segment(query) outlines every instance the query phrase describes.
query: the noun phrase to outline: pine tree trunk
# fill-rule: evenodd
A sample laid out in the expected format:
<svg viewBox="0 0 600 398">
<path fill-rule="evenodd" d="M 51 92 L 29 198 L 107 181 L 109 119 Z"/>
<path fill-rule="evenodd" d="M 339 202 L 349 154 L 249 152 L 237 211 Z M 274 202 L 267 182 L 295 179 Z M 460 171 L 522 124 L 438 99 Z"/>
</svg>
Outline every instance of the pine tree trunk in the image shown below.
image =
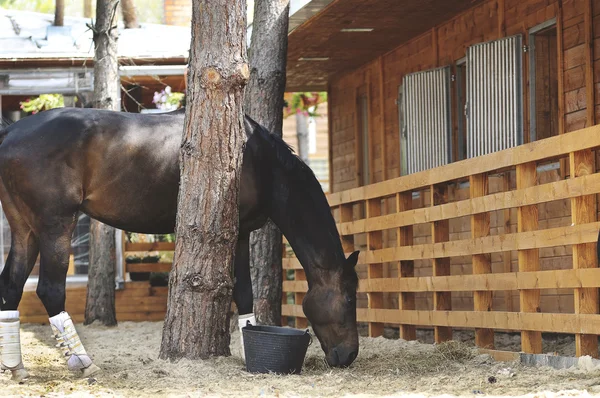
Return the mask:
<svg viewBox="0 0 600 398">
<path fill-rule="evenodd" d="M 135 8 L 134 0 L 121 0 L 121 6 L 123 18 L 125 29 L 138 28 L 140 26 L 137 19 L 136 6 Z"/>
<path fill-rule="evenodd" d="M 64 26 L 64 0 L 55 0 L 55 11 L 54 26 Z"/>
<path fill-rule="evenodd" d="M 89 324 L 97 320 L 110 327 L 117 324 L 115 308 L 115 276 L 116 260 L 115 229 L 92 219 L 90 223 L 90 265 L 88 275 L 88 286 L 84 324 Z M 117 32 L 114 18 L 118 0 L 97 0 L 96 19 L 94 30 L 95 55 L 94 74 L 94 103 L 96 108 L 115 110 L 120 110 L 119 97 L 120 82 L 118 72 L 117 45 Z"/>
<path fill-rule="evenodd" d="M 189 66 L 186 115 L 180 156 L 181 178 L 176 225 L 177 237 L 173 267 L 170 275 L 168 305 L 163 331 L 160 358 L 173 360 L 184 357 L 192 359 L 229 355 L 229 315 L 233 286 L 233 257 L 238 235 L 238 195 L 244 139 L 242 110 L 243 92 L 249 73 L 246 61 L 246 0 L 194 0 L 192 15 L 192 40 Z"/>
<path fill-rule="evenodd" d="M 245 112 L 272 132 L 282 137 L 283 108 L 286 77 L 287 39 L 289 15 L 289 0 L 256 0 L 255 5 L 251 47 L 249 51 L 249 61 L 251 70 L 249 83 L 245 95 Z M 279 325 L 281 321 L 282 273 L 282 234 L 270 219 L 264 227 L 250 234 L 250 259 L 254 301 L 254 312 L 259 324 Z"/>
</svg>

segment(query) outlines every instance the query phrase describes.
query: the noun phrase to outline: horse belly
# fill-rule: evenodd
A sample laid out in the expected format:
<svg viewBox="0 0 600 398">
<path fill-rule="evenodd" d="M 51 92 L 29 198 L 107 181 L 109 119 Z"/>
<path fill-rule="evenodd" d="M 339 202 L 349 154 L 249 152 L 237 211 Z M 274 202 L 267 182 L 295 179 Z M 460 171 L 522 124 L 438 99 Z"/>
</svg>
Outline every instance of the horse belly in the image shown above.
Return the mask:
<svg viewBox="0 0 600 398">
<path fill-rule="evenodd" d="M 81 206 L 81 210 L 93 218 L 113 227 L 132 232 L 158 234 L 165 234 L 174 232 L 175 226 L 177 202 L 177 188 L 157 185 L 154 189 L 147 186 L 143 187 L 136 184 L 118 184 L 118 186 L 107 186 L 103 189 L 96 190 L 85 198 Z"/>
</svg>

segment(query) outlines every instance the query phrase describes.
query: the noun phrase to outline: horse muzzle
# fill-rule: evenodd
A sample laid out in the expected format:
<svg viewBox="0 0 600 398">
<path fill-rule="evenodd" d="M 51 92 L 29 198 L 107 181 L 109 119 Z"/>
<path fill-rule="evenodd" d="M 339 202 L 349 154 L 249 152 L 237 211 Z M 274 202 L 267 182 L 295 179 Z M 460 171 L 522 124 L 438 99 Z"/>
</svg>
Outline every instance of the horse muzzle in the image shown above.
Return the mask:
<svg viewBox="0 0 600 398">
<path fill-rule="evenodd" d="M 351 365 L 357 357 L 358 353 L 358 347 L 352 347 L 341 344 L 331 349 L 326 358 L 328 364 L 333 367 L 347 367 Z"/>
</svg>

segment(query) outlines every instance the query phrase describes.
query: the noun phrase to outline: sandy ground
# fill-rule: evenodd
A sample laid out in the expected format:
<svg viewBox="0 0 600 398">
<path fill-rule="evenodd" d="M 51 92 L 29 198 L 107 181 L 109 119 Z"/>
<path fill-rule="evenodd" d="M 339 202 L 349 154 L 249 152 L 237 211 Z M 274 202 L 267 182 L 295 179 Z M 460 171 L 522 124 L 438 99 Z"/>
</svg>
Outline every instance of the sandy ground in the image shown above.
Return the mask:
<svg viewBox="0 0 600 398">
<path fill-rule="evenodd" d="M 182 361 L 171 363 L 157 359 L 163 323 L 137 323 L 123 322 L 116 328 L 109 329 L 101 326 L 77 326 L 85 346 L 103 372 L 90 379 L 81 379 L 68 371 L 64 360 L 54 345 L 49 326 L 26 325 L 22 327 L 22 337 L 24 361 L 32 376 L 24 385 L 11 382 L 8 373 L 0 374 L 0 396 L 39 396 L 46 397 L 75 396 L 121 397 L 176 396 L 194 397 L 207 396 L 291 397 L 296 396 L 410 396 L 526 396 L 531 397 L 600 396 L 600 369 L 583 369 L 555 370 L 551 368 L 526 367 L 516 363 L 494 362 L 489 356 L 477 355 L 462 343 L 441 346 L 381 338 L 361 338 L 361 351 L 355 364 L 348 369 L 330 369 L 323 363 L 323 354 L 317 342 L 310 346 L 302 376 L 254 375 L 245 372 L 240 355 L 239 333 L 232 336 L 232 357 L 202 361 Z M 458 333 L 458 339 L 469 340 L 469 333 Z M 427 341 L 427 334 L 421 334 L 422 339 Z"/>
</svg>

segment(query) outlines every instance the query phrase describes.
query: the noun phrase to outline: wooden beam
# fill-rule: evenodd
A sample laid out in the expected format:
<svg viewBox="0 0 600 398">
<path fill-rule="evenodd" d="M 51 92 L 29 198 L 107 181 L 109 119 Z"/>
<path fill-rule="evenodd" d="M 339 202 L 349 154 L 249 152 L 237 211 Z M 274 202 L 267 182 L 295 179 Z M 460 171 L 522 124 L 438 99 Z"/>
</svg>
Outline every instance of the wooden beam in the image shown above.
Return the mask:
<svg viewBox="0 0 600 398">
<path fill-rule="evenodd" d="M 387 155 L 386 136 L 385 129 L 386 131 L 385 110 L 385 81 L 384 77 L 385 73 L 384 60 L 383 56 L 379 56 L 379 65 L 380 69 L 379 73 L 380 111 L 380 129 L 381 151 L 382 180 L 385 181 L 387 178 Z M 385 213 L 387 214 L 387 204 Z"/>
<path fill-rule="evenodd" d="M 375 182 L 374 163 L 374 146 L 373 142 L 374 136 L 374 130 L 372 112 L 373 101 L 371 87 L 372 89 L 372 74 L 370 69 L 368 75 L 367 86 L 366 90 L 367 104 L 367 138 L 368 146 L 367 151 L 368 155 L 369 175 L 369 184 L 373 184 Z"/>
<path fill-rule="evenodd" d="M 413 225 L 398 228 L 397 233 L 397 247 L 403 247 L 411 246 L 413 243 Z M 396 210 L 399 212 L 408 210 L 412 208 L 412 191 L 396 193 Z M 398 277 L 401 279 L 412 279 L 414 276 L 414 261 L 400 259 L 399 264 Z M 399 293 L 399 310 L 415 310 L 415 297 L 414 293 Z M 400 324 L 399 333 L 401 338 L 405 340 L 416 340 L 416 328 L 411 325 Z"/>
<path fill-rule="evenodd" d="M 505 208 L 503 211 L 503 232 L 505 235 L 511 233 L 511 212 L 510 208 Z M 503 272 L 508 273 L 512 271 L 511 256 L 511 252 L 503 252 Z M 504 292 L 504 297 L 505 301 L 506 311 L 513 312 L 513 304 L 512 293 L 508 290 Z M 503 190 L 505 193 L 510 191 L 510 172 L 505 172 L 503 175 Z"/>
<path fill-rule="evenodd" d="M 594 225 L 584 223 L 593 223 L 597 219 L 596 199 L 596 195 L 588 195 L 571 199 L 571 209 L 572 221 L 574 225 Z M 575 289 L 574 295 L 575 314 L 598 314 L 598 289 L 594 288 Z M 595 172 L 595 157 L 593 151 L 588 150 L 571 153 L 569 158 L 571 177 L 591 174 Z M 596 244 L 592 243 L 578 243 L 573 246 L 573 268 L 577 269 L 582 268 L 594 268 L 598 266 L 596 248 Z M 576 334 L 576 356 L 589 355 L 593 357 L 598 357 L 598 335 Z"/>
<path fill-rule="evenodd" d="M 355 139 L 355 185 L 358 187 L 362 186 L 362 182 L 363 180 L 362 176 L 364 172 L 363 168 L 362 155 L 362 141 L 360 121 L 359 114 L 360 111 L 358 101 L 359 96 L 358 93 L 359 88 L 354 89 L 354 117 Z"/>
<path fill-rule="evenodd" d="M 132 252 L 155 251 L 175 251 L 175 243 L 171 242 L 147 242 L 133 243 L 127 242 L 124 247 L 126 252 Z"/>
<path fill-rule="evenodd" d="M 518 331 L 522 330 L 574 334 L 585 334 L 596 333 L 600 328 L 600 316 L 596 314 L 539 313 L 504 312 L 496 311 L 428 311 L 385 309 L 371 309 L 359 308 L 357 312 L 357 321 L 362 322 L 378 322 L 382 323 L 429 326 L 442 326 L 456 328 L 485 328 L 492 324 L 498 330 L 513 330 Z M 285 315 L 294 316 L 302 313 L 302 306 L 285 305 L 281 310 Z"/>
<path fill-rule="evenodd" d="M 536 231 L 538 228 L 538 210 L 536 205 L 518 207 L 518 232 Z M 533 162 L 517 166 L 516 172 L 517 176 L 517 188 L 525 188 L 537 185 L 537 180 L 536 163 Z M 539 250 L 535 248 L 533 249 L 519 250 L 518 254 L 519 272 L 539 271 Z M 536 312 L 540 312 L 540 290 L 536 289 L 534 290 L 522 290 L 519 292 L 520 296 L 520 311 L 525 313 Z M 542 352 L 542 337 L 540 332 L 534 331 L 521 331 L 521 348 L 523 352 L 537 354 Z"/>
<path fill-rule="evenodd" d="M 490 233 L 490 216 L 488 212 L 471 215 L 471 234 L 474 239 L 483 237 L 487 237 Z M 470 198 L 484 196 L 488 194 L 488 176 L 485 174 L 478 174 L 470 177 Z M 487 274 L 492 272 L 491 267 L 490 253 L 484 253 L 472 254 L 472 260 L 473 274 Z M 475 328 L 475 343 L 477 347 L 492 349 L 494 348 L 494 333 L 492 329 L 486 328 Z M 474 311 L 492 311 L 492 292 L 488 291 L 476 291 L 473 293 L 474 305 Z"/>
<path fill-rule="evenodd" d="M 385 248 L 380 250 L 360 252 L 359 263 L 375 263 L 392 262 L 400 260 L 418 260 L 469 255 L 477 256 L 508 251 L 532 249 L 569 245 L 576 245 L 584 243 L 596 243 L 600 222 L 572 226 L 551 228 L 541 230 L 503 235 L 495 235 L 469 239 L 457 240 L 441 243 L 424 244 L 401 247 Z"/>
<path fill-rule="evenodd" d="M 488 211 L 506 210 L 505 220 L 509 221 L 511 208 L 534 205 L 559 200 L 569 199 L 584 195 L 600 193 L 600 174 L 591 174 L 572 179 L 568 179 L 517 190 L 501 192 L 481 197 L 473 198 L 431 207 L 426 207 L 388 215 L 337 224 L 341 235 L 355 234 L 379 230 L 396 228 L 409 225 L 431 222 L 468 216 Z"/>
<path fill-rule="evenodd" d="M 125 263 L 126 272 L 138 272 L 142 273 L 147 272 L 170 272 L 172 267 L 172 263 Z"/>
<path fill-rule="evenodd" d="M 515 272 L 487 274 L 421 277 L 403 278 L 385 278 L 370 280 L 362 279 L 359 284 L 359 292 L 393 292 L 397 293 L 436 292 L 458 292 L 482 290 L 497 291 L 506 290 L 510 291 L 523 290 L 548 289 L 600 288 L 600 268 L 595 268 Z M 290 292 L 307 292 L 308 284 L 304 281 L 285 281 L 284 290 Z"/>
<path fill-rule="evenodd" d="M 433 53 L 433 63 L 435 67 L 439 67 L 439 54 L 438 35 L 438 31 L 437 27 L 433 27 L 431 30 L 431 34 L 432 42 L 431 44 Z"/>
<path fill-rule="evenodd" d="M 327 96 L 328 120 L 328 151 L 329 185 L 329 192 L 332 193 L 334 192 L 334 184 L 333 161 L 333 131 L 334 133 L 333 125 L 333 106 L 332 101 L 334 97 L 332 95 L 331 84 L 328 85 Z"/>
<path fill-rule="evenodd" d="M 564 41 L 563 18 L 563 4 L 562 0 L 558 0 L 557 9 L 557 14 L 556 18 L 557 22 L 557 51 L 558 73 L 557 92 L 558 90 L 558 134 L 561 135 L 565 133 L 565 117 L 566 119 L 565 106 L 564 75 L 565 74 L 564 65 Z M 566 175 L 567 163 L 565 159 L 560 159 L 560 168 L 559 172 L 561 179 L 564 179 Z"/>
<path fill-rule="evenodd" d="M 305 316 L 299 317 L 299 316 L 295 318 L 295 328 L 302 329 L 308 327 L 308 322 Z M 294 276 L 296 281 L 306 281 L 306 275 L 304 269 L 294 270 Z M 302 292 L 296 292 L 294 296 L 294 301 L 296 305 L 302 305 L 303 300 L 306 294 Z"/>
<path fill-rule="evenodd" d="M 375 250 L 383 248 L 382 231 L 375 231 L 367 234 L 367 246 L 369 250 Z M 370 292 L 367 294 L 368 298 L 368 308 L 383 308 L 383 294 L 378 292 Z M 373 199 L 368 201 L 367 202 L 367 218 L 380 215 L 381 213 L 381 199 Z M 368 280 L 379 278 L 383 278 L 383 263 L 370 263 L 368 266 Z M 381 323 L 369 323 L 368 325 L 369 337 L 378 337 L 383 335 L 384 325 Z"/>
<path fill-rule="evenodd" d="M 435 243 L 447 242 L 449 239 L 449 219 L 431 222 L 432 242 Z M 443 184 L 439 185 L 432 185 L 430 189 L 430 201 L 431 205 L 440 205 L 448 202 L 448 185 Z M 434 292 L 433 297 L 433 305 L 434 311 L 445 311 L 452 309 L 450 292 Z M 450 275 L 450 258 L 437 258 L 432 260 L 433 276 L 445 276 Z M 452 340 L 452 328 L 434 327 L 434 338 L 436 343 Z"/>
<path fill-rule="evenodd" d="M 431 185 L 458 180 L 465 179 L 474 174 L 506 171 L 520 164 L 544 160 L 552 160 L 567 156 L 571 153 L 587 149 L 600 147 L 600 124 L 569 133 L 563 134 L 479 157 L 458 162 L 412 174 L 388 180 L 383 182 L 328 195 L 329 206 L 335 206 L 341 203 L 356 202 L 378 197 L 395 195 L 399 187 L 407 191 L 426 189 Z"/>
<path fill-rule="evenodd" d="M 595 95 L 594 72 L 594 49 L 593 26 L 592 0 L 585 0 L 584 13 L 584 19 L 585 51 L 585 70 L 586 92 L 586 110 L 587 126 L 593 126 L 595 123 Z"/>
<path fill-rule="evenodd" d="M 498 38 L 502 38 L 506 36 L 506 32 L 505 11 L 505 0 L 497 0 L 497 9 L 498 21 L 497 20 L 498 27 Z"/>
</svg>

